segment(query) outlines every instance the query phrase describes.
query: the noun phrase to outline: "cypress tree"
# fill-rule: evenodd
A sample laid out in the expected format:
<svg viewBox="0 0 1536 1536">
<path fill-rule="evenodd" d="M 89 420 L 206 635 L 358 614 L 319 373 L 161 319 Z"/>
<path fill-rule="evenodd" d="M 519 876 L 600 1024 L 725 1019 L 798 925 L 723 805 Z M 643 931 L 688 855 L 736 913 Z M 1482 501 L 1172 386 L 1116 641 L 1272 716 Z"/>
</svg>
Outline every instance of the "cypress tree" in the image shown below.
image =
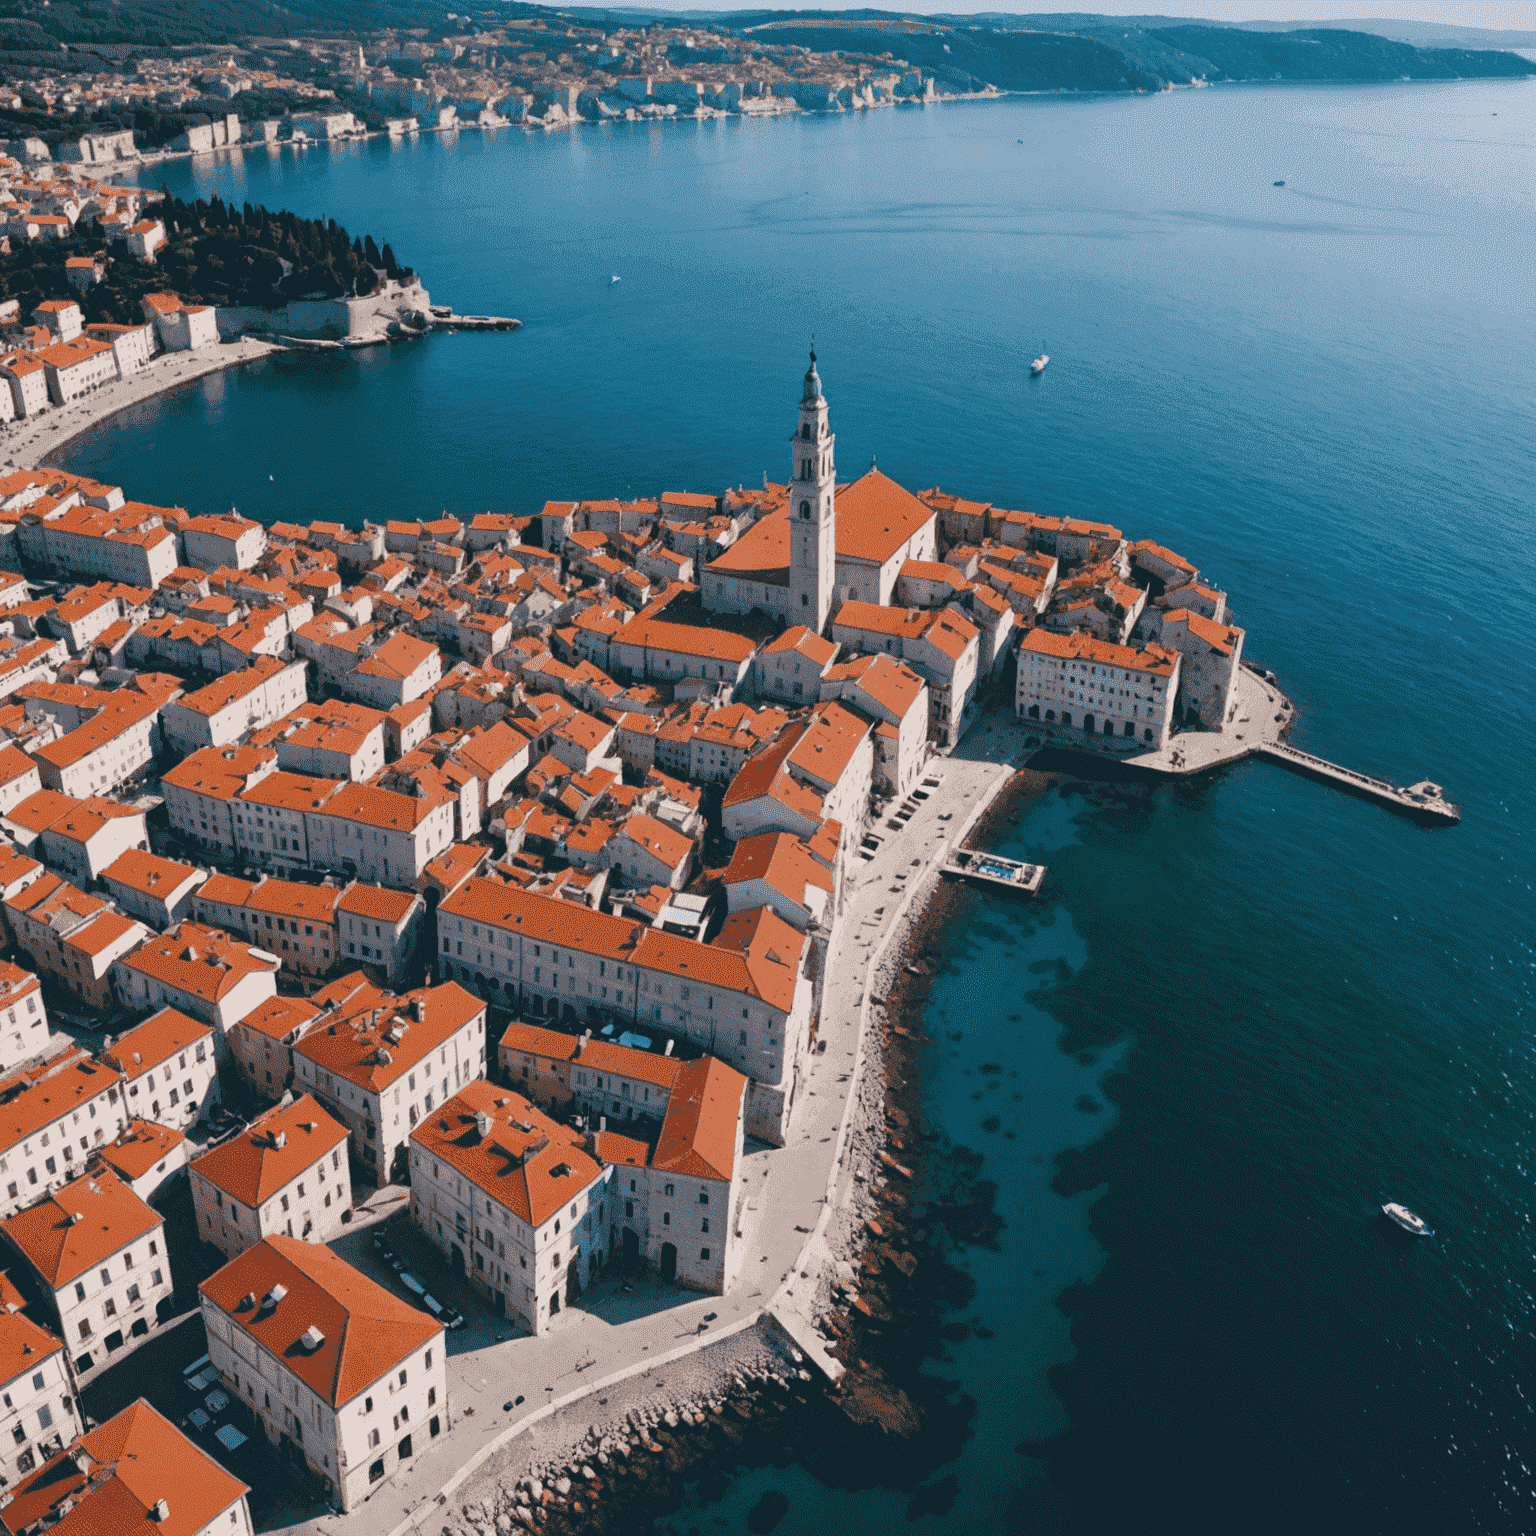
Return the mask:
<svg viewBox="0 0 1536 1536">
<path fill-rule="evenodd" d="M 363 256 L 370 266 L 377 268 L 384 265 L 383 259 L 373 237 L 370 233 L 365 238 L 363 246 Z"/>
</svg>

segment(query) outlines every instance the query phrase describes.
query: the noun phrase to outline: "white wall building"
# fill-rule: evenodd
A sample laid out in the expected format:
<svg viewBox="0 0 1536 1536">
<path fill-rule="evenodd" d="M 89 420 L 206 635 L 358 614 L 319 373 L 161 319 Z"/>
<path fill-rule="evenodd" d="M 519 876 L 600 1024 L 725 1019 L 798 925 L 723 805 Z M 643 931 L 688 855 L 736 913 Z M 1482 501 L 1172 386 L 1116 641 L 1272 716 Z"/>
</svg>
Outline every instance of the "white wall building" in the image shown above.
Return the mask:
<svg viewBox="0 0 1536 1536">
<path fill-rule="evenodd" d="M 342 1214 L 352 1209 L 347 1128 L 327 1115 L 310 1095 L 306 1095 L 257 1117 L 241 1132 L 193 1160 L 189 1172 L 199 1237 L 232 1258 L 268 1236 L 283 1235 L 314 1243 L 327 1243 L 342 1233 Z"/>
<path fill-rule="evenodd" d="M 275 1235 L 246 1250 L 200 1286 L 209 1355 L 230 1390 L 252 1411 L 272 1444 L 300 1457 L 324 1481 L 333 1503 L 342 1511 L 353 1509 L 450 1426 L 444 1333 L 441 1325 L 351 1267 L 324 1246 Z"/>
</svg>

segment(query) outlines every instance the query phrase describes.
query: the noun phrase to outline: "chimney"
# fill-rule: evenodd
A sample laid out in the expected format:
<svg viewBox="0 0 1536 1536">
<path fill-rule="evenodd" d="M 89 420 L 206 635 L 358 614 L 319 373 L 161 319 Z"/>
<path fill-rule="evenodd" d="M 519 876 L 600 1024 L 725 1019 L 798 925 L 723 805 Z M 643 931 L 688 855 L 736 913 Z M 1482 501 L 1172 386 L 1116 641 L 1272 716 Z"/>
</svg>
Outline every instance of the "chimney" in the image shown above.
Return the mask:
<svg viewBox="0 0 1536 1536">
<path fill-rule="evenodd" d="M 483 1110 L 476 1113 L 476 1125 L 479 1136 L 483 1139 L 489 1135 L 492 1127 L 492 1117 Z"/>
<path fill-rule="evenodd" d="M 301 1343 L 306 1350 L 313 1352 L 324 1342 L 325 1334 L 312 1324 L 301 1337 Z"/>
<path fill-rule="evenodd" d="M 164 1499 L 159 1499 L 151 1512 L 151 1517 L 158 1522 L 162 1523 L 168 1520 L 170 1512 L 168 1502 Z"/>
<path fill-rule="evenodd" d="M 412 998 L 412 1016 L 417 1022 L 424 1021 L 425 1013 L 425 1000 L 424 993 L 419 992 Z"/>
<path fill-rule="evenodd" d="M 274 1133 L 273 1138 L 273 1144 L 275 1148 L 280 1150 L 284 1148 L 286 1144 L 286 1132 L 279 1130 Z"/>
</svg>

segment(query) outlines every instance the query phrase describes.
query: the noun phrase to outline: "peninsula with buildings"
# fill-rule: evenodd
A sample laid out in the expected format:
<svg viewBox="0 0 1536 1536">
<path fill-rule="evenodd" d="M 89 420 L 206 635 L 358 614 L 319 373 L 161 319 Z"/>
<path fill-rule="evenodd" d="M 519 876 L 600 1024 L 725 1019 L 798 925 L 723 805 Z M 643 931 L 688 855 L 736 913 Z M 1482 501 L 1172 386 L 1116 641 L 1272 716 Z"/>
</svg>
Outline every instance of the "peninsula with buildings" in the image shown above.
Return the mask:
<svg viewBox="0 0 1536 1536">
<path fill-rule="evenodd" d="M 879 1288 L 916 1267 L 876 1219 L 879 1192 L 912 1176 L 878 1073 L 881 1009 L 903 937 L 941 870 L 1027 754 L 1052 741 L 1174 774 L 1276 741 L 1291 712 L 1270 678 L 1250 668 L 1226 594 L 1179 553 L 1109 525 L 907 489 L 876 469 L 840 484 L 827 400 L 813 357 L 793 410 L 786 481 L 699 494 L 548 502 L 538 514 L 299 526 L 157 506 L 63 469 L 20 469 L 0 480 L 0 1237 L 6 1366 L 0 1530 L 113 1529 L 120 1509 L 191 1532 L 260 1529 L 280 1496 L 360 1531 L 418 1530 L 417 1516 L 506 1530 L 580 1517 L 639 1484 L 679 1427 L 712 1423 L 747 1376 L 825 1385 L 860 1423 L 861 1327 L 888 1316 Z M 900 1391 L 884 1390 L 888 1427 L 909 1425 Z M 987 746 L 967 735 L 990 710 Z"/>
<path fill-rule="evenodd" d="M 518 125 L 535 132 L 579 123 L 846 111 L 1022 92 L 1141 92 L 1250 80 L 1394 81 L 1524 77 L 1533 65 L 1510 47 L 1530 46 L 1536 35 L 1445 28 L 1434 38 L 1387 23 L 1355 23 L 1361 29 L 1254 27 L 1075 14 L 1049 16 L 913 16 L 876 12 L 746 12 L 680 19 L 670 14 L 500 3 L 426 23 L 418 9 L 376 0 L 365 28 L 349 8 L 326 1 L 282 12 L 234 0 L 214 15 L 192 7 L 174 16 L 153 0 L 116 0 L 109 12 L 56 0 L 21 0 L 0 23 L 0 133 L 20 155 L 97 165 L 140 158 L 351 138 Z"/>
</svg>

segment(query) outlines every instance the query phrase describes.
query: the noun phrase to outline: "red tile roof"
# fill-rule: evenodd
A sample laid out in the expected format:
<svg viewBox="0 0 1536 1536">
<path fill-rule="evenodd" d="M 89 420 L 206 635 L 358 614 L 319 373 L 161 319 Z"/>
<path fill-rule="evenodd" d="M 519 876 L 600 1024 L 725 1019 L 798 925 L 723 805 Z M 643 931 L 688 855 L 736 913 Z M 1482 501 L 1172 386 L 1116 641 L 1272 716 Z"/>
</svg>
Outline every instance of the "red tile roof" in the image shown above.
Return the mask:
<svg viewBox="0 0 1536 1536">
<path fill-rule="evenodd" d="M 204 1041 L 211 1051 L 213 1030 L 211 1026 L 192 1019 L 172 1008 L 165 1007 L 135 1028 L 120 1036 L 102 1052 L 102 1061 L 121 1070 L 130 1079 L 186 1050 L 193 1049 L 198 1041 Z"/>
<path fill-rule="evenodd" d="M 254 1209 L 306 1172 L 324 1156 L 347 1141 L 349 1131 L 330 1116 L 307 1093 L 290 1104 L 278 1106 L 257 1118 L 244 1131 L 192 1161 L 191 1168 L 240 1203 Z"/>
<path fill-rule="evenodd" d="M 50 1536 L 197 1536 L 239 1501 L 248 1489 L 141 1398 L 96 1429 L 91 1430 L 14 1487 L 0 1520 L 9 1536 L 46 1527 Z M 158 1518 L 158 1505 L 163 1499 L 169 1511 L 165 1519 Z"/>
<path fill-rule="evenodd" d="M 730 1181 L 736 1168 L 737 1130 L 742 1114 L 747 1078 L 711 1056 L 679 1065 L 652 1163 L 655 1168 L 687 1176 Z"/>
<path fill-rule="evenodd" d="M 58 1191 L 6 1220 L 0 1228 L 53 1292 L 59 1290 L 138 1239 L 149 1235 L 162 1225 L 162 1217 L 137 1196 L 129 1186 L 108 1170 L 98 1169 L 74 1179 Z"/>
<path fill-rule="evenodd" d="M 426 1155 L 452 1166 L 470 1182 L 535 1229 L 545 1224 L 578 1194 L 601 1177 L 601 1168 L 588 1152 L 577 1132 L 548 1118 L 524 1098 L 481 1079 L 471 1082 L 438 1110 L 427 1115 L 410 1137 Z M 482 1137 L 476 1124 L 479 1112 L 491 1117 L 491 1133 Z"/>
<path fill-rule="evenodd" d="M 350 1266 L 327 1247 L 277 1235 L 263 1239 L 202 1283 L 200 1291 L 333 1408 L 343 1407 L 423 1347 L 442 1338 L 443 1326 Z M 324 1337 L 314 1349 L 301 1341 L 312 1327 Z M 262 1303 L 278 1284 L 286 1291 L 274 1307 Z M 246 1296 L 256 1297 L 255 1305 L 243 1305 Z"/>
</svg>

